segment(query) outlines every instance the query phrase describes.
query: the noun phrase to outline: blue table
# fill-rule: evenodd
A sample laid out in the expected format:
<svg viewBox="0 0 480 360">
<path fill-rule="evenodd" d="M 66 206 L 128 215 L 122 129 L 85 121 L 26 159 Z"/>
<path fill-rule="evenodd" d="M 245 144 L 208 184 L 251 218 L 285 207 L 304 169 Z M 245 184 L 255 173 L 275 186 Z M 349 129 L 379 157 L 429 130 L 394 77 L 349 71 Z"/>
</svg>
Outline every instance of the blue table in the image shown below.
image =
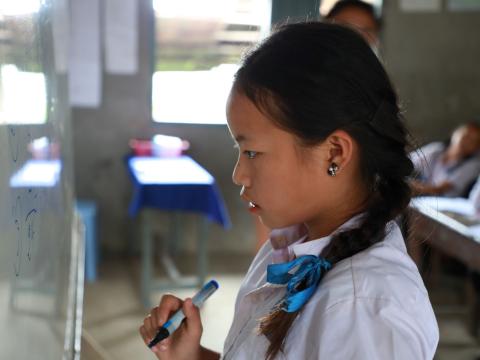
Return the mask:
<svg viewBox="0 0 480 360">
<path fill-rule="evenodd" d="M 133 197 L 128 211 L 131 217 L 141 214 L 142 244 L 142 279 L 141 290 L 142 302 L 146 307 L 150 307 L 150 294 L 154 290 L 176 287 L 200 287 L 204 283 L 207 270 L 207 236 L 208 222 L 215 222 L 227 229 L 230 227 L 230 220 L 214 178 L 188 155 L 175 158 L 140 157 L 131 157 L 127 159 L 127 167 L 133 182 Z M 193 280 L 181 276 L 170 256 L 179 239 L 180 217 L 180 212 L 194 212 L 202 214 L 197 239 L 197 276 Z M 151 212 L 146 209 L 157 209 L 171 211 L 172 215 L 171 233 L 167 242 L 163 244 L 163 251 L 162 262 L 171 280 L 167 281 L 154 281 L 152 260 L 153 254 L 152 249 Z"/>
</svg>

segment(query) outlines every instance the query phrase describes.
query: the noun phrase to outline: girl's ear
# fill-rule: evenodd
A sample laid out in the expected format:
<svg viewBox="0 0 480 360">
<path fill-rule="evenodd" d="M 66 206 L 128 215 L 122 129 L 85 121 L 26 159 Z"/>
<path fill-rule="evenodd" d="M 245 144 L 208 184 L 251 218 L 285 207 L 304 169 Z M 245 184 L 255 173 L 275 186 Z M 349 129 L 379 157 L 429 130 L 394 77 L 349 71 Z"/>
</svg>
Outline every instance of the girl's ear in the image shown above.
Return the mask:
<svg viewBox="0 0 480 360">
<path fill-rule="evenodd" d="M 346 132 L 342 130 L 336 130 L 328 136 L 324 143 L 327 145 L 327 152 L 328 162 L 337 164 L 340 169 L 345 168 L 350 162 L 352 158 L 353 153 L 356 147 L 353 138 Z"/>
</svg>

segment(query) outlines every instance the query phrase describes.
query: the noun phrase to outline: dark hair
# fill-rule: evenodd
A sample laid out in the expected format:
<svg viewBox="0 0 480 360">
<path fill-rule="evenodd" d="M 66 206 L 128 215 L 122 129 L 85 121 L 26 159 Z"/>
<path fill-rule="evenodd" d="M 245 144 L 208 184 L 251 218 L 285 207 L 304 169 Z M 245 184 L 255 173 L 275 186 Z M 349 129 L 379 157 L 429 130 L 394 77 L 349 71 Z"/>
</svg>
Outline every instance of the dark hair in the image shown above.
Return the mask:
<svg viewBox="0 0 480 360">
<path fill-rule="evenodd" d="M 326 19 L 331 19 L 338 15 L 342 11 L 347 8 L 356 8 L 364 11 L 368 13 L 374 20 L 378 29 L 380 29 L 382 24 L 381 19 L 378 15 L 373 5 L 360 0 L 341 0 L 336 2 L 330 10 L 325 16 Z"/>
<path fill-rule="evenodd" d="M 336 234 L 320 255 L 328 259 L 334 265 L 384 239 L 386 223 L 395 218 L 405 209 L 410 200 L 410 188 L 407 181 L 413 170 L 413 165 L 406 153 L 407 133 L 397 103 L 397 97 L 383 67 L 366 42 L 357 32 L 339 25 L 317 22 L 307 22 L 282 26 L 259 46 L 246 56 L 235 77 L 234 90 L 246 96 L 268 117 L 279 127 L 294 134 L 304 146 L 319 144 L 338 128 L 344 130 L 358 142 L 361 173 L 369 196 L 359 227 Z M 270 343 L 265 358 L 272 359 L 282 349 L 288 330 L 298 313 L 287 313 L 276 306 L 265 318 L 260 320 L 259 331 L 269 339 Z"/>
</svg>

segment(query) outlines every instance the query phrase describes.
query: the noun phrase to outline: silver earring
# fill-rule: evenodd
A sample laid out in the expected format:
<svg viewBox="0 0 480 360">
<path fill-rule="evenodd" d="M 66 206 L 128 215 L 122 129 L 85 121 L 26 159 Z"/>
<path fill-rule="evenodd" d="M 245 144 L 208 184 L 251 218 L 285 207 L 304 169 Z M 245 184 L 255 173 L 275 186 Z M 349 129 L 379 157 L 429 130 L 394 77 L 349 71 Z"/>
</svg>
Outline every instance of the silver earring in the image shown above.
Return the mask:
<svg viewBox="0 0 480 360">
<path fill-rule="evenodd" d="M 328 175 L 332 176 L 332 177 L 336 176 L 337 172 L 339 168 L 337 164 L 333 162 L 332 162 L 327 171 Z"/>
</svg>

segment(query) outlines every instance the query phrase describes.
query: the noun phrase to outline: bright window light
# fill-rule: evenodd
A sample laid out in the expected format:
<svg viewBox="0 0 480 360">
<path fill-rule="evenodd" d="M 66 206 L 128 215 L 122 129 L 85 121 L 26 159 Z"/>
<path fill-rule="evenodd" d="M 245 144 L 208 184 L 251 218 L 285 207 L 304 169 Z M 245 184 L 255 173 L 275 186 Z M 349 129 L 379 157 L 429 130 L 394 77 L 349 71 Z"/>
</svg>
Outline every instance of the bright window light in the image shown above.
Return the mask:
<svg viewBox="0 0 480 360">
<path fill-rule="evenodd" d="M 157 122 L 208 124 L 226 124 L 225 106 L 235 73 L 243 53 L 267 34 L 270 26 L 271 0 L 152 0 L 156 18 L 155 35 L 155 68 L 152 80 L 152 119 Z"/>
<path fill-rule="evenodd" d="M 1 66 L 0 75 L 1 80 L 0 97 L 0 124 L 41 124 L 46 122 L 46 110 L 47 106 L 46 101 L 46 81 L 43 73 L 19 71 L 15 65 L 10 64 Z"/>
<path fill-rule="evenodd" d="M 0 0 L 0 16 L 17 16 L 26 15 L 38 12 L 42 4 L 42 0 Z"/>
<path fill-rule="evenodd" d="M 152 104 L 152 114 L 154 119 L 163 119 L 167 122 L 182 123 L 192 123 L 223 124 L 226 122 L 225 107 L 227 99 L 233 80 L 234 73 L 239 66 L 233 65 L 223 64 L 211 70 L 205 71 L 158 71 L 153 76 L 153 87 L 152 96 L 154 100 Z"/>
</svg>

